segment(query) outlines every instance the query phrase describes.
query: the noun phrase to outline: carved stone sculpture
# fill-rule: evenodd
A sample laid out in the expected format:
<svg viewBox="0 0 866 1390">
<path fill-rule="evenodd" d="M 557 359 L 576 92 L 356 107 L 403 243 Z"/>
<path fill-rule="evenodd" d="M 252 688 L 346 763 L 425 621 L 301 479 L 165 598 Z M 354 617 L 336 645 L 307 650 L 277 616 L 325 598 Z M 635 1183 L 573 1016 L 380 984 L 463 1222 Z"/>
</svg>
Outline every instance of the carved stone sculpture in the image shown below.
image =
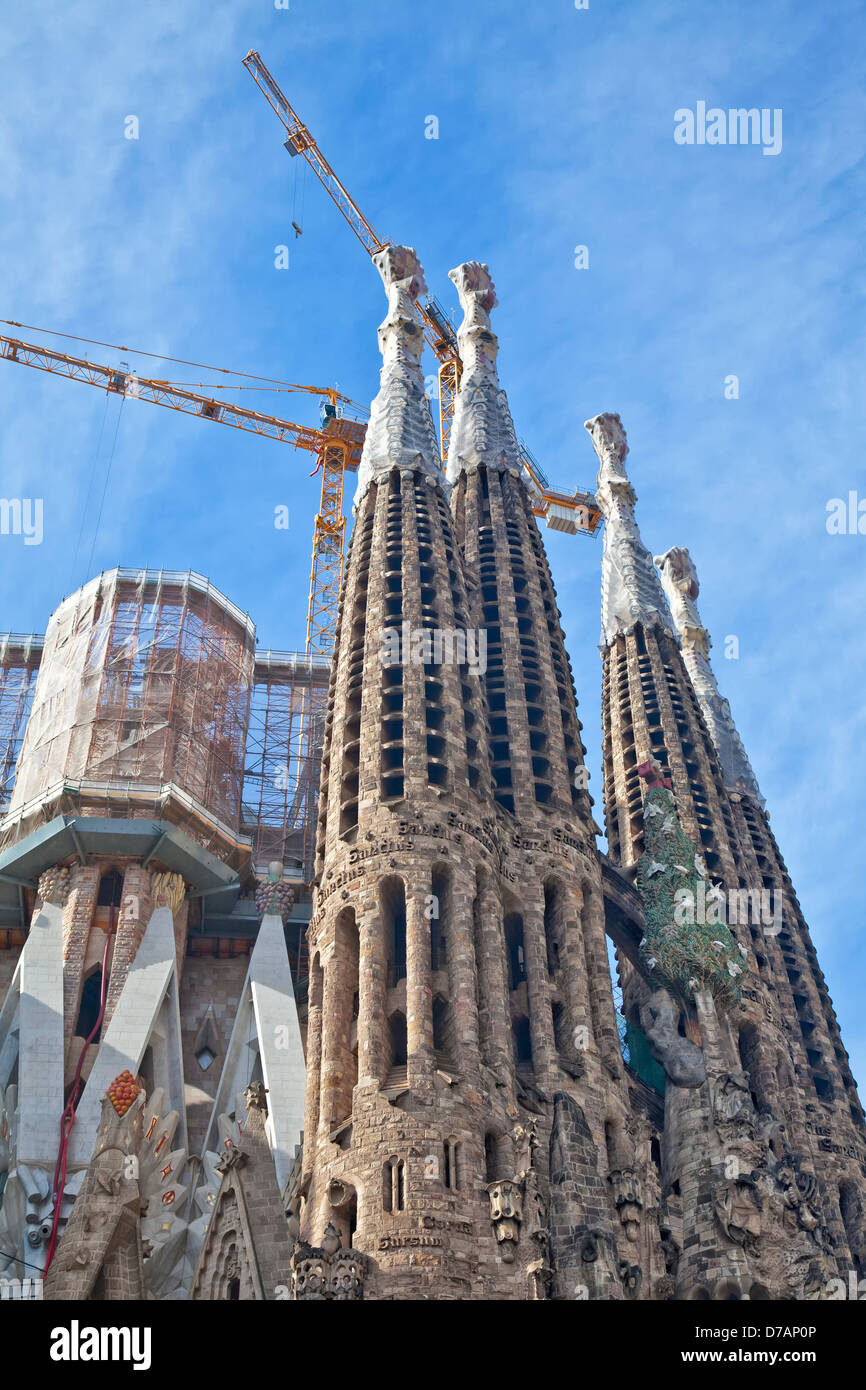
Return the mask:
<svg viewBox="0 0 866 1390">
<path fill-rule="evenodd" d="M 675 1085 L 688 1088 L 699 1087 L 706 1079 L 706 1071 L 702 1051 L 696 1044 L 678 1034 L 679 1012 L 667 991 L 659 989 L 654 991 L 640 1012 L 641 1024 L 647 1039 L 652 1056 L 662 1065 L 670 1081 Z"/>
<path fill-rule="evenodd" d="M 363 1298 L 364 1284 L 369 1266 L 368 1257 L 360 1251 L 342 1248 L 340 1233 L 328 1222 L 320 1248 L 312 1247 L 304 1242 L 298 1242 L 292 1255 L 292 1298 L 297 1301 L 357 1301 Z"/>
<path fill-rule="evenodd" d="M 643 1204 L 639 1180 L 633 1170 L 614 1170 L 609 1175 L 609 1181 L 612 1187 L 614 1200 L 627 1240 L 632 1243 L 638 1242 L 641 1217 Z"/>
<path fill-rule="evenodd" d="M 502 1257 L 508 1264 L 514 1260 L 513 1246 L 518 1242 L 523 1215 L 523 1193 L 520 1179 L 500 1179 L 488 1185 L 486 1189 L 490 1200 L 491 1216 L 497 1241 L 502 1245 Z"/>
</svg>

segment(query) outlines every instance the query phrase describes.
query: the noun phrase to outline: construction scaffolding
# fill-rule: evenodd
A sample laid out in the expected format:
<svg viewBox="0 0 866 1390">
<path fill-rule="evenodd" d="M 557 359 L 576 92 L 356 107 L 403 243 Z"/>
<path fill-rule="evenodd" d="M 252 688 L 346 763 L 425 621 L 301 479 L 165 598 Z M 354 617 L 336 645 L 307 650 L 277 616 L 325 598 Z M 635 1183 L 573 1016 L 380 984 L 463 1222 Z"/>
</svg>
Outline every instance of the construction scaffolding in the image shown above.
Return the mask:
<svg viewBox="0 0 866 1390">
<path fill-rule="evenodd" d="M 254 864 L 263 872 L 271 861 L 283 863 L 287 876 L 308 885 L 312 877 L 321 753 L 330 664 L 328 657 L 269 651 L 257 653 L 251 701 L 244 776 L 242 830 L 252 838 Z"/>
<path fill-rule="evenodd" d="M 236 839 L 240 828 L 243 761 L 254 663 L 255 631 L 251 620 L 196 573 L 116 569 L 102 575 L 65 600 L 52 617 L 45 640 L 40 676 L 20 757 L 7 821 L 31 818 L 36 807 L 54 815 L 71 792 L 81 809 L 97 814 L 145 815 L 164 810 L 167 799 L 178 793 L 193 834 L 197 819 L 211 827 L 196 837 L 215 844 L 213 822 Z"/>
<path fill-rule="evenodd" d="M 43 636 L 6 634 L 0 637 L 0 816 L 6 813 L 12 794 L 17 762 L 29 718 L 44 642 Z"/>
<path fill-rule="evenodd" d="M 330 668 L 328 656 L 256 649 L 253 622 L 196 573 L 119 569 L 104 573 L 64 600 L 51 619 L 46 637 L 0 636 L 0 751 L 2 778 L 0 847 L 8 845 L 57 814 L 168 818 L 234 867 L 262 878 L 276 861 L 296 886 L 296 902 L 305 896 L 313 876 L 321 755 Z"/>
</svg>

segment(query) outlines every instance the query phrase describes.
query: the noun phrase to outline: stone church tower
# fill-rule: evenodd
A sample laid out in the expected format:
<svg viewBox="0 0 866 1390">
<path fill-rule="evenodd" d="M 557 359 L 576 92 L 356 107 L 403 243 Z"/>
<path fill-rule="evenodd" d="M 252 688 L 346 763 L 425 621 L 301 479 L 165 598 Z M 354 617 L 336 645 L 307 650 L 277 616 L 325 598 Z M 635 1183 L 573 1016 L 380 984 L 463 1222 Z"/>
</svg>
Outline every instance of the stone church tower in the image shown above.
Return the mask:
<svg viewBox="0 0 866 1390">
<path fill-rule="evenodd" d="M 862 1113 L 809 934 L 769 825 L 756 780 L 708 661 L 709 639 L 695 607 L 697 579 L 686 550 L 674 549 L 658 559 L 663 585 L 634 521 L 635 495 L 624 468 L 628 445 L 618 415 L 602 415 L 587 423 L 600 461 L 598 500 L 605 514 L 602 639 L 606 825 L 611 856 L 627 869 L 636 866 L 648 921 L 640 960 L 619 959 L 626 1017 L 644 1029 L 668 1076 L 663 1137 L 663 1219 L 680 1249 L 674 1286 L 679 1297 L 719 1297 L 730 1287 L 753 1289 L 752 1296 L 812 1297 L 828 1274 L 862 1267 L 864 1160 Z M 653 814 L 682 839 L 677 864 L 667 866 L 687 886 L 693 873 L 688 857 L 694 850 L 694 914 L 681 913 L 682 932 L 671 934 L 669 904 L 659 913 L 659 891 L 668 870 Z M 675 951 L 684 956 L 692 976 L 679 992 L 656 987 L 672 977 Z M 722 964 L 735 988 L 724 999 L 715 987 Z"/>
<path fill-rule="evenodd" d="M 446 479 L 442 475 L 420 364 L 423 336 L 414 304 L 424 282 L 414 251 L 390 246 L 376 258 L 390 302 L 379 336 L 384 362 L 361 465 L 327 717 L 321 789 L 319 881 L 310 938 L 311 982 L 301 1236 L 306 1248 L 317 1249 L 329 1224 L 372 1261 L 365 1297 L 534 1298 L 580 1286 L 602 1297 L 624 1297 L 640 1215 L 624 1075 L 605 954 L 602 891 L 571 676 L 547 562 L 520 473 L 513 425 L 495 368 L 497 344 L 488 322 L 495 295 L 486 267 L 471 262 L 453 273 L 465 315 L 459 336 L 464 367 Z"/>
</svg>

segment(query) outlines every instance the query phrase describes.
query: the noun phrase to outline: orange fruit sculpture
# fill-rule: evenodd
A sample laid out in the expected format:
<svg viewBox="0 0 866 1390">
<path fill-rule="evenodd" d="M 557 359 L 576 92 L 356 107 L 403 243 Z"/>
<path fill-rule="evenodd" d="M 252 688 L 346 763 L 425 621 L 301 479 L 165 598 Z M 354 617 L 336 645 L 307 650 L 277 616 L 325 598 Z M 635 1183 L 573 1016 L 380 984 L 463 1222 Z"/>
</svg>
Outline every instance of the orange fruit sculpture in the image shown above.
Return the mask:
<svg viewBox="0 0 866 1390">
<path fill-rule="evenodd" d="M 133 1076 L 129 1070 L 125 1070 L 110 1084 L 107 1094 L 117 1114 L 122 1117 L 128 1110 L 138 1096 L 140 1089 L 137 1085 Z"/>
</svg>

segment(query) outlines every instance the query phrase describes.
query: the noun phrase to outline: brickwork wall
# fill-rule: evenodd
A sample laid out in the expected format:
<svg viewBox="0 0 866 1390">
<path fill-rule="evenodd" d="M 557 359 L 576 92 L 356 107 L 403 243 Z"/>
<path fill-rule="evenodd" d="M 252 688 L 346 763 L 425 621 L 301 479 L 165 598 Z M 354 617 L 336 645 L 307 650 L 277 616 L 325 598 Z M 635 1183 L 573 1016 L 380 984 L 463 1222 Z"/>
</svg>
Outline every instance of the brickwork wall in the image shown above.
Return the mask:
<svg viewBox="0 0 866 1390">
<path fill-rule="evenodd" d="M 5 998 L 20 956 L 21 947 L 15 947 L 0 951 L 0 1007 L 2 1007 L 2 1002 Z"/>
<path fill-rule="evenodd" d="M 227 1050 L 249 963 L 247 956 L 224 959 L 187 956 L 180 992 L 180 1002 L 184 1074 L 186 1085 L 189 1153 L 200 1154 Z M 204 1071 L 194 1056 L 194 1042 L 211 1001 L 220 1045 L 218 1058 Z"/>
<path fill-rule="evenodd" d="M 67 1052 L 75 1027 L 80 1006 L 85 966 L 101 874 L 100 866 L 93 864 L 87 866 L 75 865 L 70 868 L 70 889 L 63 913 L 64 955 L 64 1039 Z"/>
<path fill-rule="evenodd" d="M 106 1028 L 111 1019 L 139 947 L 152 911 L 151 892 L 151 872 L 136 865 L 130 865 L 125 869 L 121 902 L 118 911 L 110 981 L 106 1001 L 105 1024 Z"/>
</svg>

